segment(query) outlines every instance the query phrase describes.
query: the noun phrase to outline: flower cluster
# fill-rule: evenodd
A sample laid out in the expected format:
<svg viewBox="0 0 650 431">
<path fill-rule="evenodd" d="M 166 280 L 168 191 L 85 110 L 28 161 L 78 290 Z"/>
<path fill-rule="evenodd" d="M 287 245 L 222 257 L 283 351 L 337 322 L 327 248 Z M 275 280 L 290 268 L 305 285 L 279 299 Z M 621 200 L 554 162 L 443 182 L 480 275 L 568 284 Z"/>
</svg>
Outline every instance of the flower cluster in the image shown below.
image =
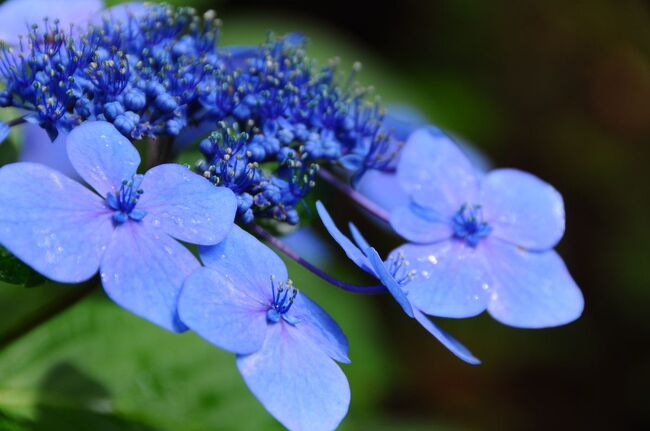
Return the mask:
<svg viewBox="0 0 650 431">
<path fill-rule="evenodd" d="M 272 243 L 278 250 L 333 285 L 358 294 L 388 292 L 406 313 L 459 358 L 473 365 L 481 361 L 428 317 L 469 318 L 486 310 L 497 320 L 515 327 L 544 327 L 560 325 L 578 318 L 583 308 L 582 295 L 554 248 L 565 231 L 562 196 L 548 184 L 529 174 L 509 168 L 485 173 L 473 166 L 454 141 L 437 129 L 422 126 L 422 118 L 390 116 L 355 81 L 356 70 L 342 82 L 335 62 L 320 68 L 305 54 L 305 37 L 295 34 L 269 39 L 258 47 L 217 47 L 220 23 L 211 12 L 199 17 L 193 9 L 135 3 L 99 13 L 88 23 L 67 32 L 54 17 L 28 28 L 27 35 L 14 40 L 0 52 L 0 105 L 27 111 L 22 118 L 0 125 L 0 143 L 21 122 L 37 124 L 63 144 L 56 147 L 88 188 L 51 167 L 35 163 L 13 163 L 0 167 L 0 245 L 38 272 L 59 283 L 77 283 L 98 275 L 106 294 L 120 306 L 174 333 L 191 329 L 211 343 L 237 355 L 237 367 L 251 391 L 274 417 L 291 430 L 329 430 L 335 428 L 347 413 L 351 389 L 338 363 L 349 363 L 347 338 L 328 314 L 294 286 L 281 259 L 247 230 Z M 321 202 L 315 208 L 327 230 L 353 263 L 377 280 L 376 286 L 355 286 L 333 278 L 263 228 L 258 219 L 266 218 L 289 224 L 300 224 L 298 207 L 321 177 L 379 218 L 406 242 L 383 258 L 351 223 L 351 239 L 341 232 Z M 170 163 L 188 142 L 189 136 L 196 137 L 203 158 L 192 168 Z M 148 157 L 149 171 L 137 173 L 142 158 L 133 141 L 148 139 L 150 152 L 165 155 L 166 161 Z M 325 169 L 335 166 L 342 167 L 352 187 Z M 198 258 L 181 243 L 198 244 Z"/>
<path fill-rule="evenodd" d="M 217 184 L 231 187 L 240 197 L 240 218 L 247 223 L 259 216 L 296 224 L 298 220 L 295 206 L 312 185 L 315 163 L 338 163 L 358 178 L 367 170 L 388 168 L 399 146 L 399 140 L 385 127 L 383 111 L 378 104 L 366 100 L 368 91 L 355 83 L 354 73 L 341 83 L 335 61 L 320 69 L 305 55 L 306 38 L 295 33 L 278 39 L 272 36 L 261 46 L 236 49 L 218 49 L 219 21 L 209 13 L 200 18 L 193 9 L 154 5 L 126 11 L 117 20 L 109 13 L 79 34 L 64 31 L 56 20 L 46 20 L 40 25 L 34 24 L 16 46 L 4 48 L 0 54 L 0 73 L 7 86 L 0 94 L 0 106 L 11 106 L 30 111 L 23 120 L 38 124 L 46 130 L 52 139 L 86 121 L 102 120 L 112 123 L 124 136 L 135 140 L 146 138 L 162 141 L 176 138 L 188 125 L 207 132 L 216 132 L 202 148 L 205 158 L 199 168 Z M 219 136 L 224 136 L 223 120 L 232 128 L 246 132 L 221 141 Z M 257 166 L 266 162 L 279 164 L 279 168 L 270 174 L 260 175 Z M 220 149 L 226 150 L 231 143 L 239 149 L 234 159 L 224 161 Z"/>
</svg>

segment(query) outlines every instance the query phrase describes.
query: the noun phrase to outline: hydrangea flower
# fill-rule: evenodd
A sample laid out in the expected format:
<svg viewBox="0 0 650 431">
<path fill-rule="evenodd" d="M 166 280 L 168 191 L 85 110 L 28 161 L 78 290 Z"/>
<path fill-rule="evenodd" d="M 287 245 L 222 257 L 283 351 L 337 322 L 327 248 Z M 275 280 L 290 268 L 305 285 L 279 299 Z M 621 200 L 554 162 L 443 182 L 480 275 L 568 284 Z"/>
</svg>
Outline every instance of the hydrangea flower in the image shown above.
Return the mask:
<svg viewBox="0 0 650 431">
<path fill-rule="evenodd" d="M 475 365 L 481 363 L 465 346 L 437 326 L 428 318 L 423 313 L 410 299 L 408 288 L 412 275 L 407 262 L 402 256 L 391 255 L 387 260 L 383 261 L 376 250 L 363 237 L 354 224 L 349 225 L 354 241 L 354 243 L 338 229 L 331 217 L 320 201 L 316 204 L 319 215 L 328 232 L 341 247 L 349 258 L 358 266 L 378 279 L 386 288 L 400 305 L 408 316 L 414 318 L 430 333 L 454 354 L 466 362 Z"/>
<path fill-rule="evenodd" d="M 199 254 L 205 266 L 188 277 L 179 298 L 179 315 L 185 324 L 214 345 L 237 354 L 237 367 L 251 391 L 271 414 L 290 430 L 333 430 L 347 413 L 350 398 L 350 390 L 345 376 L 335 361 L 349 363 L 347 340 L 338 325 L 316 304 L 305 295 L 296 290 L 288 279 L 287 269 L 281 259 L 267 247 L 235 224 L 224 241 L 213 247 L 200 247 Z"/>
<path fill-rule="evenodd" d="M 476 315 L 487 309 L 492 316 L 504 324 L 528 328 L 545 327 L 565 324 L 579 317 L 583 308 L 583 297 L 560 257 L 553 249 L 564 234 L 565 218 L 562 197 L 553 187 L 532 175 L 515 169 L 497 169 L 485 174 L 478 173 L 465 156 L 446 135 L 430 128 L 421 128 L 411 135 L 401 155 L 396 178 L 409 197 L 409 203 L 394 209 L 389 220 L 396 232 L 411 242 L 394 250 L 391 256 L 405 256 L 415 272 L 415 278 L 407 287 L 411 302 L 427 314 L 445 317 L 467 317 Z"/>
<path fill-rule="evenodd" d="M 115 302 L 134 313 L 170 330 L 180 331 L 186 328 L 177 318 L 176 300 L 185 277 L 200 266 L 193 254 L 174 239 L 196 244 L 209 245 L 219 243 L 232 227 L 236 208 L 236 199 L 229 189 L 215 187 L 208 181 L 180 165 L 168 164 L 155 167 L 142 176 L 135 173 L 141 160 L 136 148 L 111 125 L 105 122 L 86 122 L 70 132 L 66 141 L 68 157 L 80 177 L 94 189 L 96 193 L 54 170 L 42 165 L 25 162 L 6 165 L 0 169 L 0 243 L 20 259 L 45 276 L 57 282 L 75 283 L 90 279 L 99 269 L 104 290 Z"/>
</svg>

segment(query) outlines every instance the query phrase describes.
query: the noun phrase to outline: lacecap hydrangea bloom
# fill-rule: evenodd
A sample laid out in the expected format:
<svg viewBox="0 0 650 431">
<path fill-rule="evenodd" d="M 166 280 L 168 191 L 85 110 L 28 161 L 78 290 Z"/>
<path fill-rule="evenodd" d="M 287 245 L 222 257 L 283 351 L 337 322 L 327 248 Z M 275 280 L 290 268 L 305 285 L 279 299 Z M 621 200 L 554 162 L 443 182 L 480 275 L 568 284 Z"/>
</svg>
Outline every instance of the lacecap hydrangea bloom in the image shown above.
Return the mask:
<svg viewBox="0 0 650 431">
<path fill-rule="evenodd" d="M 533 328 L 565 324 L 579 317 L 583 308 L 583 297 L 560 257 L 553 249 L 562 237 L 565 229 L 565 217 L 562 197 L 553 187 L 532 175 L 515 169 L 497 169 L 484 174 L 474 169 L 468 159 L 445 134 L 433 128 L 421 128 L 412 133 L 400 155 L 395 178 L 408 198 L 408 204 L 397 207 L 391 212 L 390 222 L 395 231 L 410 242 L 396 249 L 390 256 L 400 256 L 410 262 L 414 278 L 405 288 L 411 301 L 426 314 L 444 317 L 471 317 L 486 310 L 500 322 L 513 326 Z"/>
<path fill-rule="evenodd" d="M 229 231 L 233 223 L 236 207 L 236 199 L 230 190 L 213 186 L 210 182 L 181 165 L 167 164 L 156 166 L 143 175 L 136 173 L 141 158 L 135 147 L 110 124 L 105 122 L 86 122 L 71 131 L 66 141 L 68 157 L 79 175 L 94 191 L 45 166 L 27 162 L 5 165 L 0 170 L 0 243 L 20 259 L 51 280 L 66 283 L 77 283 L 91 278 L 99 269 L 104 290 L 119 305 L 169 330 L 178 331 L 186 329 L 177 316 L 176 300 L 185 278 L 200 266 L 198 260 L 175 239 L 194 244 L 211 245 L 219 243 Z"/>
<path fill-rule="evenodd" d="M 16 163 L 0 167 L 0 244 L 37 271 L 56 282 L 73 283 L 90 279 L 97 271 L 106 293 L 119 305 L 167 329 L 180 332 L 188 328 L 215 345 L 235 354 L 239 371 L 254 395 L 277 420 L 291 430 L 327 430 L 336 428 L 348 411 L 351 390 L 338 363 L 349 363 L 347 339 L 332 318 L 293 285 L 280 258 L 246 231 L 250 231 L 334 286 L 359 294 L 389 292 L 408 316 L 415 319 L 459 358 L 474 365 L 480 362 L 468 349 L 433 323 L 428 317 L 471 317 L 487 309 L 498 320 L 518 327 L 558 326 L 580 316 L 583 298 L 554 248 L 565 230 L 562 197 L 549 185 L 522 171 L 476 169 L 440 130 L 422 126 L 427 122 L 415 111 L 401 108 L 385 111 L 355 79 L 359 64 L 348 74 L 341 73 L 335 60 L 321 67 L 306 55 L 306 37 L 297 33 L 270 37 L 258 46 L 218 46 L 220 22 L 212 11 L 201 15 L 191 8 L 136 2 L 101 11 L 102 2 L 64 2 L 49 2 L 38 12 L 39 0 L 12 0 L 0 7 L 0 23 L 8 19 L 3 10 L 12 9 L 20 16 L 0 34 L 7 43 L 0 47 L 0 104 L 19 116 L 0 126 L 0 142 L 17 126 L 26 126 L 21 158 L 41 163 Z M 302 223 L 300 208 L 321 179 L 331 183 L 348 198 L 383 219 L 408 242 L 385 258 L 350 224 L 352 239 L 342 234 L 320 202 L 316 209 L 330 234 L 355 264 L 379 281 L 377 286 L 354 286 L 341 281 L 317 267 L 314 250 L 304 250 L 306 240 L 293 250 L 274 233 Z M 189 147 L 202 155 L 192 168 L 168 163 Z M 132 142 L 147 148 L 147 172 L 139 175 L 140 154 Z M 199 245 L 199 260 L 178 241 Z M 47 141 L 47 152 L 33 144 Z M 81 178 L 92 190 L 70 178 Z"/>
<path fill-rule="evenodd" d="M 350 392 L 347 379 L 335 361 L 348 363 L 348 342 L 340 328 L 323 310 L 303 293 L 299 292 L 288 279 L 287 269 L 282 261 L 275 253 L 239 227 L 234 226 L 225 240 L 215 246 L 200 247 L 200 255 L 205 267 L 195 272 L 187 278 L 179 299 L 179 311 L 181 319 L 188 327 L 213 344 L 237 355 L 237 366 L 247 385 L 269 412 L 290 430 L 330 430 L 336 428 L 347 412 L 350 399 Z"/>
</svg>

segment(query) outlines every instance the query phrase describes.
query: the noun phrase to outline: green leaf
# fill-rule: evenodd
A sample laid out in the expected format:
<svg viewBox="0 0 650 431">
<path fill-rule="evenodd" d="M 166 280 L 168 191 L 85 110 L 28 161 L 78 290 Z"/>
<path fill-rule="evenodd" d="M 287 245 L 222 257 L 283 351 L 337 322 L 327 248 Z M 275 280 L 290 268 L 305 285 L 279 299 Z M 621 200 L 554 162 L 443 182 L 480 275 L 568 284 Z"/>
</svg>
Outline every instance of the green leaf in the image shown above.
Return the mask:
<svg viewBox="0 0 650 431">
<path fill-rule="evenodd" d="M 7 250 L 4 247 L 0 246 L 0 282 L 1 282 L 28 287 L 33 287 L 44 283 L 47 280 L 41 275 L 36 272 L 13 255 Z"/>
</svg>

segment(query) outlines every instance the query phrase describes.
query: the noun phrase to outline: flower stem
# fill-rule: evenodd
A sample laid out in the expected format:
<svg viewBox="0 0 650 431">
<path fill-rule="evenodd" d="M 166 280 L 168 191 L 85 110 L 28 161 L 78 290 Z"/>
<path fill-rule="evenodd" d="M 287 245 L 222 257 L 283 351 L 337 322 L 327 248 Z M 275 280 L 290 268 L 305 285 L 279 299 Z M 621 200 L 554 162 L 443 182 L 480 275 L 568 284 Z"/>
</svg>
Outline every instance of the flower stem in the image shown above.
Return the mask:
<svg viewBox="0 0 650 431">
<path fill-rule="evenodd" d="M 26 123 L 25 117 L 23 115 L 22 117 L 18 117 L 8 122 L 7 124 L 9 127 L 13 127 L 21 124 Z"/>
<path fill-rule="evenodd" d="M 50 302 L 33 314 L 28 316 L 0 335 L 0 351 L 23 336 L 27 334 L 52 318 L 67 310 L 79 302 L 95 290 L 99 285 L 99 278 L 95 277 L 72 289 L 72 291 Z"/>
<path fill-rule="evenodd" d="M 385 292 L 385 288 L 383 285 L 369 286 L 361 286 L 348 284 L 333 277 L 323 271 L 300 256 L 292 249 L 283 242 L 258 225 L 252 224 L 248 227 L 259 237 L 267 241 L 284 254 L 322 279 L 335 286 L 349 292 L 365 294 L 376 294 Z"/>
<path fill-rule="evenodd" d="M 318 172 L 319 177 L 321 178 L 349 197 L 365 210 L 372 215 L 387 223 L 389 222 L 389 215 L 385 210 L 349 185 L 327 170 L 321 168 Z"/>
</svg>

